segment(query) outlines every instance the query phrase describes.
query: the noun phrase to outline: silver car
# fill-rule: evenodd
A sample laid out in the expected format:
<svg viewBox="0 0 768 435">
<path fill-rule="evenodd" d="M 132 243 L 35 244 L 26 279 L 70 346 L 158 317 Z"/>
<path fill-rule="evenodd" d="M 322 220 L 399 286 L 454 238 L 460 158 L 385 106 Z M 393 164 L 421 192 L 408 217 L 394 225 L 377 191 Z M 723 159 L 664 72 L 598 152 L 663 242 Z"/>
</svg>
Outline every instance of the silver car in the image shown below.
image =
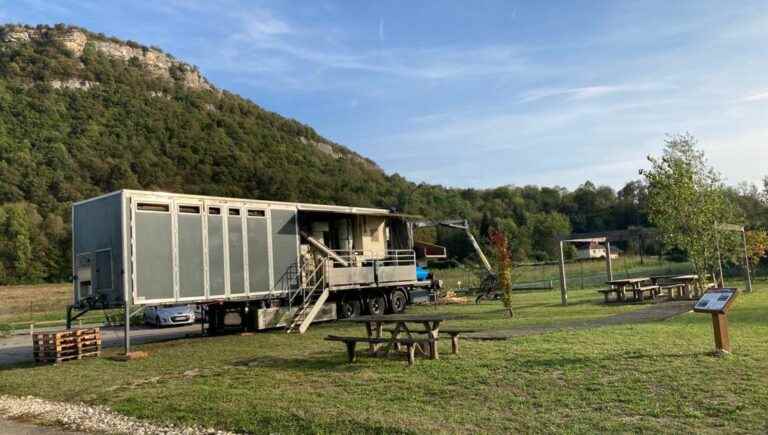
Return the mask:
<svg viewBox="0 0 768 435">
<path fill-rule="evenodd" d="M 151 324 L 157 327 L 184 325 L 195 323 L 195 310 L 193 305 L 174 305 L 170 306 L 147 306 L 144 310 L 144 323 Z"/>
</svg>

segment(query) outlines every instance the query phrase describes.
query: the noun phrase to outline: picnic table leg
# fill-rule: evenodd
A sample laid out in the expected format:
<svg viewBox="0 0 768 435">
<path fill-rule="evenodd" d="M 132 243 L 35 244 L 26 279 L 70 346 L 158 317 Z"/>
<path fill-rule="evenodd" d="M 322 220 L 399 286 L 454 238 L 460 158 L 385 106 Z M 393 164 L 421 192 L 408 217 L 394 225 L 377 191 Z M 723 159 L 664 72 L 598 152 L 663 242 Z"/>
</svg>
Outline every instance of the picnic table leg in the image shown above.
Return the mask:
<svg viewBox="0 0 768 435">
<path fill-rule="evenodd" d="M 403 324 L 399 323 L 397 323 L 395 328 L 391 331 L 391 337 L 393 340 L 397 339 L 401 331 L 401 326 L 403 326 Z M 394 341 L 393 346 L 396 352 L 399 352 L 401 349 L 400 343 Z"/>
<path fill-rule="evenodd" d="M 404 322 L 398 322 L 395 328 L 391 332 L 391 339 L 395 341 L 403 330 L 407 334 L 409 338 L 413 338 L 412 337 L 409 330 Z M 384 355 L 388 354 L 392 347 L 399 352 L 400 350 L 400 344 L 396 342 L 393 342 L 386 345 Z"/>
<path fill-rule="evenodd" d="M 366 332 L 368 338 L 380 338 L 380 336 L 377 337 L 376 335 L 379 331 L 379 329 L 376 322 L 366 322 Z M 378 348 L 378 345 L 374 343 L 369 343 L 369 353 L 375 354 Z"/>
<path fill-rule="evenodd" d="M 413 366 L 415 362 L 415 348 L 414 343 L 407 343 L 406 345 L 408 357 L 408 366 Z"/>
<path fill-rule="evenodd" d="M 347 350 L 348 362 L 351 363 L 355 362 L 356 356 L 355 349 L 356 345 L 356 341 L 347 341 L 345 342 Z"/>
<path fill-rule="evenodd" d="M 375 333 L 377 338 L 381 338 L 383 335 L 383 323 L 378 321 L 375 325 Z M 374 347 L 377 352 L 381 349 L 383 345 L 382 344 L 378 344 Z M 389 353 L 389 348 L 388 346 L 385 353 Z"/>
<path fill-rule="evenodd" d="M 451 337 L 452 350 L 452 354 L 458 354 L 459 352 L 459 335 L 454 333 Z"/>
<path fill-rule="evenodd" d="M 429 355 L 430 359 L 439 359 L 438 344 L 439 325 L 440 321 L 436 321 L 430 325 L 430 322 L 424 322 L 425 329 L 429 330 L 430 346 L 430 350 Z"/>
</svg>

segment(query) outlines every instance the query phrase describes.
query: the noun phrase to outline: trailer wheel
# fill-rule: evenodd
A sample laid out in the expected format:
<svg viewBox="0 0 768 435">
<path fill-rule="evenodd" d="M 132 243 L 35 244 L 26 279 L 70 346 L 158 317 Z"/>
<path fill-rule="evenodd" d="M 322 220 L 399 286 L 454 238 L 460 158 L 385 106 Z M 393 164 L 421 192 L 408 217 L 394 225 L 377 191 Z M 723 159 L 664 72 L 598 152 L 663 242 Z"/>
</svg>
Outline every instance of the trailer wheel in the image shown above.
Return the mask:
<svg viewBox="0 0 768 435">
<path fill-rule="evenodd" d="M 386 301 L 384 297 L 381 293 L 374 293 L 366 296 L 366 306 L 367 310 L 370 315 L 380 315 L 384 314 L 385 307 Z"/>
<path fill-rule="evenodd" d="M 397 314 L 404 312 L 406 308 L 407 302 L 407 297 L 404 291 L 400 289 L 397 289 L 391 292 L 390 299 L 390 304 L 392 313 Z"/>
<path fill-rule="evenodd" d="M 338 317 L 342 319 L 350 318 L 355 317 L 359 315 L 361 311 L 361 304 L 359 300 L 355 298 L 346 298 L 339 302 L 338 307 Z"/>
</svg>

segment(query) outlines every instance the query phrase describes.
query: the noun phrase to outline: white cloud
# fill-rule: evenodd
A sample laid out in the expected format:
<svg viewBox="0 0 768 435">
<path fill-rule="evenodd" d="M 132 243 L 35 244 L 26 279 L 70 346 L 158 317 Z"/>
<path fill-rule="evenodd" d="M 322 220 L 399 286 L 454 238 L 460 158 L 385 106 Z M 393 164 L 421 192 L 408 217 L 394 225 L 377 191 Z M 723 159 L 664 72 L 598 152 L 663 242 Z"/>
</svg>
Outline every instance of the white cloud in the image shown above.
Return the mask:
<svg viewBox="0 0 768 435">
<path fill-rule="evenodd" d="M 623 85 L 599 85 L 569 88 L 543 88 L 535 89 L 522 93 L 519 97 L 520 102 L 532 102 L 551 97 L 566 97 L 573 100 L 597 98 L 615 94 L 648 91 L 654 91 L 668 87 L 660 84 L 627 84 Z"/>
<path fill-rule="evenodd" d="M 329 42 L 328 29 L 317 29 L 305 26 L 300 28 L 277 18 L 267 11 L 259 10 L 243 14 L 240 20 L 241 30 L 231 37 L 229 51 L 235 50 L 238 57 L 260 56 L 262 51 L 276 52 L 295 61 L 295 74 L 300 74 L 308 68 L 316 67 L 329 69 L 352 70 L 410 78 L 434 80 L 473 77 L 519 72 L 523 69 L 525 64 L 516 47 L 501 45 L 491 45 L 476 47 L 462 47 L 448 46 L 417 49 L 401 48 L 383 50 L 379 47 L 368 49 L 353 49 L 349 46 L 334 40 Z M 379 41 L 385 40 L 384 21 L 380 18 L 378 30 Z"/>
<path fill-rule="evenodd" d="M 269 11 L 258 9 L 249 11 L 241 16 L 244 23 L 244 31 L 250 39 L 260 40 L 286 34 L 292 33 L 292 28 L 288 23 L 275 17 Z"/>
<path fill-rule="evenodd" d="M 768 91 L 749 95 L 739 100 L 739 101 L 744 102 L 752 102 L 757 101 L 768 100 Z"/>
</svg>

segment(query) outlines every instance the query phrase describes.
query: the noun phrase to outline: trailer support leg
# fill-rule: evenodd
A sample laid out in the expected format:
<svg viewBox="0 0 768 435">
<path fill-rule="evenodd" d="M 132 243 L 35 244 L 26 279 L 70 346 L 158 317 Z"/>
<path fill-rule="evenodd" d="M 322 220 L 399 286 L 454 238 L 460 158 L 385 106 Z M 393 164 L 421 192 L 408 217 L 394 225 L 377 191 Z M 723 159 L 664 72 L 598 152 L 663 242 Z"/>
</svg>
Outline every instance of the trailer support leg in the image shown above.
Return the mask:
<svg viewBox="0 0 768 435">
<path fill-rule="evenodd" d="M 126 297 L 125 306 L 125 317 L 124 321 L 125 327 L 124 334 L 124 338 L 125 356 L 129 355 L 130 351 L 130 301 L 128 297 Z"/>
<path fill-rule="evenodd" d="M 69 330 L 71 329 L 72 317 L 72 312 L 73 306 L 68 304 L 67 308 L 66 317 L 66 329 Z"/>
<path fill-rule="evenodd" d="M 71 329 L 72 322 L 77 319 L 84 314 L 90 311 L 90 307 L 88 307 L 79 312 L 73 316 L 72 313 L 74 306 L 70 304 L 67 308 L 66 323 L 66 329 L 69 330 Z"/>
</svg>

